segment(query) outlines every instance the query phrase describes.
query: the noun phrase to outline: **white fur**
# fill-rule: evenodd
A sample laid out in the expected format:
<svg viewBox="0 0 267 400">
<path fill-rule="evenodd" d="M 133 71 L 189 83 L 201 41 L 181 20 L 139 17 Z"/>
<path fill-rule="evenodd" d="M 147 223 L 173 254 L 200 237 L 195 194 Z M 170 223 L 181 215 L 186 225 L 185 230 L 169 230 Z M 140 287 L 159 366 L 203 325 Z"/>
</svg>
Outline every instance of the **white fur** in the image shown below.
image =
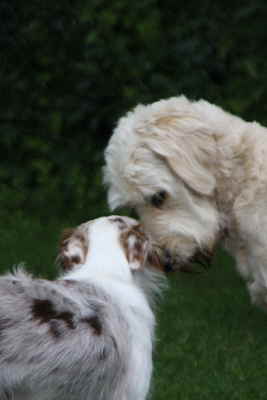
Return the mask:
<svg viewBox="0 0 267 400">
<path fill-rule="evenodd" d="M 81 225 L 63 239 L 60 250 L 59 261 L 73 261 L 71 269 L 55 281 L 35 279 L 19 270 L 16 274 L 3 276 L 0 281 L 0 400 L 12 400 L 145 400 L 149 389 L 152 370 L 152 351 L 155 321 L 154 316 L 148 301 L 159 287 L 155 279 L 162 280 L 162 275 L 141 262 L 137 265 L 136 259 L 133 269 L 128 260 L 132 248 L 135 252 L 132 257 L 145 261 L 146 254 L 137 254 L 151 248 L 147 237 L 138 231 L 139 246 L 133 243 L 138 223 L 130 218 L 113 216 L 100 218 Z M 127 240 L 130 231 L 131 243 L 122 243 L 124 233 Z M 126 254 L 125 245 L 130 245 Z"/>
<path fill-rule="evenodd" d="M 106 152 L 105 181 L 109 187 L 108 198 L 111 209 L 125 204 L 136 208 L 146 229 L 163 249 L 167 249 L 177 267 L 191 259 L 197 251 L 211 252 L 219 239 L 236 259 L 239 272 L 245 280 L 253 302 L 267 309 L 267 140 L 267 129 L 255 122 L 247 122 L 203 100 L 192 102 L 183 96 L 156 102 L 146 106 L 140 105 L 120 119 L 107 147 Z M 151 206 L 151 196 L 161 190 L 167 191 L 168 196 L 162 207 Z"/>
</svg>

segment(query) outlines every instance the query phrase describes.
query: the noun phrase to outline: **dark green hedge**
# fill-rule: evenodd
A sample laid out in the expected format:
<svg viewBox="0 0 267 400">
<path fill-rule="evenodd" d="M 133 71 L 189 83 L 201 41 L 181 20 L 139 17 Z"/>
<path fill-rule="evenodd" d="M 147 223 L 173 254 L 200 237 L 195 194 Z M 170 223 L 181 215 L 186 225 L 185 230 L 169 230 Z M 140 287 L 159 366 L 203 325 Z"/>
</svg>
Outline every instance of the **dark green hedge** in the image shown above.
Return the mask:
<svg viewBox="0 0 267 400">
<path fill-rule="evenodd" d="M 246 118 L 266 123 L 267 95 L 267 35 L 266 31 L 267 5 L 266 0 L 244 1 L 211 1 L 144 0 L 140 1 L 70 0 L 45 1 L 37 0 L 1 0 L 0 7 L 0 149 L 1 153 L 0 174 L 0 214 L 16 212 L 36 212 L 42 215 L 75 215 L 86 217 L 106 212 L 104 191 L 101 181 L 101 166 L 103 162 L 103 150 L 117 118 L 138 102 L 150 102 L 158 99 L 183 93 L 192 98 L 202 97 Z"/>
</svg>

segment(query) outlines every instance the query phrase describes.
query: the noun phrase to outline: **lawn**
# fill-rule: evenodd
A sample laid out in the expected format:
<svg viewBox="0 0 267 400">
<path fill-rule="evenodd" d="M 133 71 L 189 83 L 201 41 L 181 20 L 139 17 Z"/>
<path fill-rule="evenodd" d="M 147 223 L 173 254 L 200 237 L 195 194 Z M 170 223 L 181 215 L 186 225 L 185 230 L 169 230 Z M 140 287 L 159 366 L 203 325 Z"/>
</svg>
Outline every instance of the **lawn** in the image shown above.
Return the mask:
<svg viewBox="0 0 267 400">
<path fill-rule="evenodd" d="M 152 389 L 152 400 L 251 400 L 267 399 L 266 375 L 267 371 L 267 342 L 266 338 L 267 324 L 267 315 L 251 305 L 244 285 L 234 269 L 232 260 L 222 252 L 219 252 L 212 268 L 206 273 L 195 275 L 178 274 L 170 276 L 170 287 L 157 311 L 158 323 L 156 347 L 154 357 L 155 362 Z M 1 271 L 5 271 L 13 265 L 23 261 L 31 272 L 50 278 L 56 275 L 54 260 L 56 256 L 58 239 L 61 230 L 70 224 L 60 221 L 49 221 L 10 216 L 2 220 L 0 231 Z"/>
</svg>

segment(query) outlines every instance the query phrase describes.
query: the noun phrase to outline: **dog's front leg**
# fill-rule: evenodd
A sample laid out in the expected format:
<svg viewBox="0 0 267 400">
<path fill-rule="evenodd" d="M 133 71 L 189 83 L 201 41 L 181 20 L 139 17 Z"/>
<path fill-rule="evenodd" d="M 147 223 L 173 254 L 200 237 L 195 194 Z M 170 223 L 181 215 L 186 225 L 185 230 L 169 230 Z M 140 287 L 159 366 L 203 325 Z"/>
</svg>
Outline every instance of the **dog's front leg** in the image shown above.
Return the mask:
<svg viewBox="0 0 267 400">
<path fill-rule="evenodd" d="M 260 203 L 256 202 L 252 205 L 239 208 L 236 214 L 236 220 L 238 229 L 234 246 L 235 246 L 234 254 L 237 262 L 237 267 L 241 275 L 245 280 L 249 291 L 252 303 L 259 306 L 267 311 L 267 218 L 265 210 L 265 201 Z"/>
</svg>

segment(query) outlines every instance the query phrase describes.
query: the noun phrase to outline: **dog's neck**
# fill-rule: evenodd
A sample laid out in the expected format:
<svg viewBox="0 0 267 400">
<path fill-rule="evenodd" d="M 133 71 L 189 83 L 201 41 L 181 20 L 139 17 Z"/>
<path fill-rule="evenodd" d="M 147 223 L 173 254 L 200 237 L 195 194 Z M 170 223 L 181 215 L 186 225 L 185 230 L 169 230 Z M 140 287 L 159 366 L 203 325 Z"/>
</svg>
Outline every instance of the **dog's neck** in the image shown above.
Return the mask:
<svg viewBox="0 0 267 400">
<path fill-rule="evenodd" d="M 119 305 L 129 317 L 133 310 L 139 310 L 140 315 L 143 315 L 150 320 L 153 325 L 154 317 L 142 286 L 138 284 L 131 274 L 128 263 L 125 256 L 122 251 L 118 253 L 118 247 L 114 252 L 102 249 L 102 253 L 97 252 L 97 247 L 94 252 L 93 250 L 84 264 L 72 271 L 66 274 L 63 279 L 79 281 L 93 285 L 100 288 L 112 297 L 110 298 Z"/>
</svg>

